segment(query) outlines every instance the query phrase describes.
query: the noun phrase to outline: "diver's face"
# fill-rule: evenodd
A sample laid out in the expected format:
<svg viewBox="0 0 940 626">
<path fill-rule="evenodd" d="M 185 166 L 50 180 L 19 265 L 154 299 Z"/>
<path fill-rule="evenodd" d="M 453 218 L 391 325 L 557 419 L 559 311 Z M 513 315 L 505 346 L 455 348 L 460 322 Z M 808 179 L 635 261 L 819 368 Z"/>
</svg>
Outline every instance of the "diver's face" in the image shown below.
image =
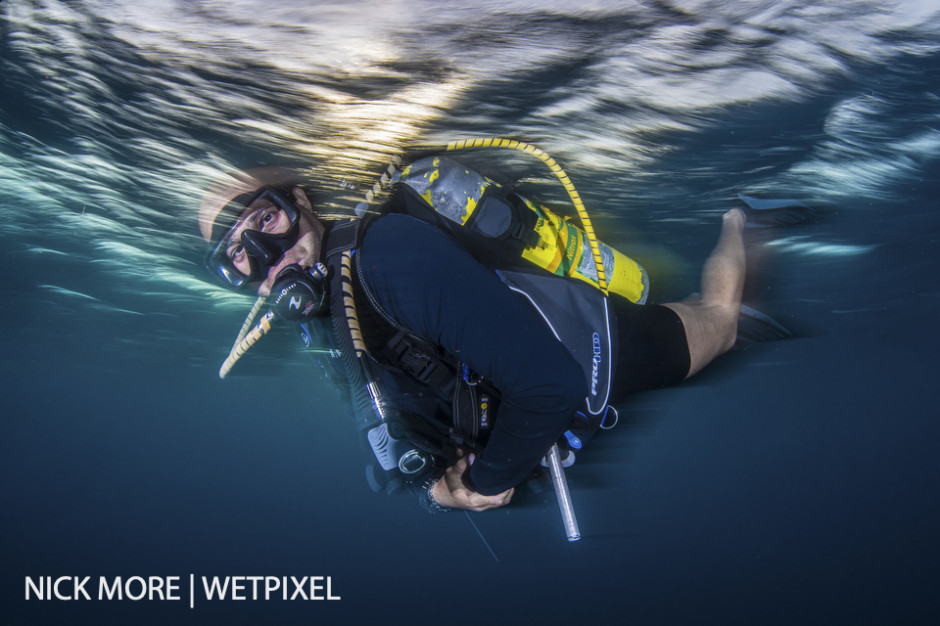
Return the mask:
<svg viewBox="0 0 940 626">
<path fill-rule="evenodd" d="M 298 237 L 296 243 L 271 267 L 257 288 L 258 296 L 268 296 L 278 273 L 288 266 L 297 264 L 304 269 L 312 267 L 319 258 L 324 229 L 321 223 L 314 217 L 309 200 L 300 188 L 295 188 L 292 192 L 294 202 L 298 209 Z M 287 233 L 291 225 L 290 219 L 286 212 L 262 197 L 250 204 L 239 217 L 228 237 L 226 253 L 235 268 L 244 275 L 251 275 L 251 267 L 247 253 L 242 242 L 243 231 L 251 230 L 274 235 Z"/>
</svg>

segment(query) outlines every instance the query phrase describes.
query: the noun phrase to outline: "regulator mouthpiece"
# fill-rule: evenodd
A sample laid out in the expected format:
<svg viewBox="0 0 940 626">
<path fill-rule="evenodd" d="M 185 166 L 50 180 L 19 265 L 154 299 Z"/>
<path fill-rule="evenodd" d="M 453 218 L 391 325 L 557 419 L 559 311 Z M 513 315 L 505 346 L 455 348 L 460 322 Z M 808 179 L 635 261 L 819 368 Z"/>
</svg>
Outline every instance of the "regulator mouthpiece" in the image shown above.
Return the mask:
<svg viewBox="0 0 940 626">
<path fill-rule="evenodd" d="M 305 271 L 298 265 L 290 265 L 276 275 L 272 296 L 273 300 L 271 309 L 277 318 L 284 321 L 299 323 L 325 313 L 327 309 L 327 281 L 328 269 L 320 262 Z"/>
</svg>

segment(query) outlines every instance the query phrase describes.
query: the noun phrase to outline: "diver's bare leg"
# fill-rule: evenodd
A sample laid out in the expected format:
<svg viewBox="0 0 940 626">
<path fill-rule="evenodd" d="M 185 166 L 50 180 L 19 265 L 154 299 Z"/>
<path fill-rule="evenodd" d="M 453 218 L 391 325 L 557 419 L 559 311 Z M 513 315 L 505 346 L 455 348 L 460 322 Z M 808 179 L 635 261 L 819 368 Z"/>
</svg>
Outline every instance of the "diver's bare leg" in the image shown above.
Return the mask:
<svg viewBox="0 0 940 626">
<path fill-rule="evenodd" d="M 717 245 L 705 263 L 701 283 L 701 300 L 664 304 L 678 314 L 685 328 L 690 354 L 690 369 L 687 377 L 698 372 L 716 357 L 730 349 L 735 344 L 745 273 L 745 251 L 742 233 L 746 221 L 743 211 L 735 209 L 724 214 L 721 234 Z"/>
</svg>

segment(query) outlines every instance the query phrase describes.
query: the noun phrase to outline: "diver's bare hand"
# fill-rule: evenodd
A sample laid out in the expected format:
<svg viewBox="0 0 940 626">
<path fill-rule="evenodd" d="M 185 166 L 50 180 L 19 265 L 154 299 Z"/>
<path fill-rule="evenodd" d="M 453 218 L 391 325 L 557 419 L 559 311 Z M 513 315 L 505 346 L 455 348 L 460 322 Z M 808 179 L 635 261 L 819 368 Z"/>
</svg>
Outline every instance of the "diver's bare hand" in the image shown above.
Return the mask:
<svg viewBox="0 0 940 626">
<path fill-rule="evenodd" d="M 444 475 L 433 485 L 431 495 L 436 503 L 442 506 L 480 511 L 501 507 L 509 503 L 514 493 L 514 488 L 496 495 L 488 496 L 477 493 L 467 488 L 463 483 L 462 476 L 474 459 L 474 454 L 460 458 L 446 470 Z"/>
</svg>

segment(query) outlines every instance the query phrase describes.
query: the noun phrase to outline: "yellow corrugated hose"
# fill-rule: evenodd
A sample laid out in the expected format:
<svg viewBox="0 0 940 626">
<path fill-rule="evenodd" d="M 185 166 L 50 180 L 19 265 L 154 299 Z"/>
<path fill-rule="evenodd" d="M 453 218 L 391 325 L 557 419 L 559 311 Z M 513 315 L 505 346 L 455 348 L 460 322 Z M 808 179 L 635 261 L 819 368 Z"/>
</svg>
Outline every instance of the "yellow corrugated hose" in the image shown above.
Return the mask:
<svg viewBox="0 0 940 626">
<path fill-rule="evenodd" d="M 224 379 L 235 364 L 245 353 L 271 329 L 271 322 L 274 316 L 273 312 L 269 312 L 262 317 L 261 322 L 250 332 L 236 342 L 219 371 L 219 378 Z M 250 324 L 254 316 L 253 312 L 247 320 L 246 326 Z"/>
</svg>

